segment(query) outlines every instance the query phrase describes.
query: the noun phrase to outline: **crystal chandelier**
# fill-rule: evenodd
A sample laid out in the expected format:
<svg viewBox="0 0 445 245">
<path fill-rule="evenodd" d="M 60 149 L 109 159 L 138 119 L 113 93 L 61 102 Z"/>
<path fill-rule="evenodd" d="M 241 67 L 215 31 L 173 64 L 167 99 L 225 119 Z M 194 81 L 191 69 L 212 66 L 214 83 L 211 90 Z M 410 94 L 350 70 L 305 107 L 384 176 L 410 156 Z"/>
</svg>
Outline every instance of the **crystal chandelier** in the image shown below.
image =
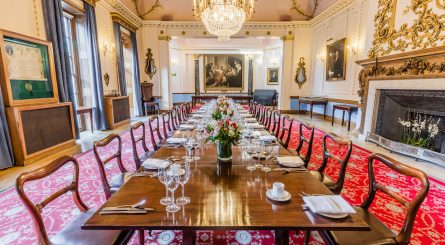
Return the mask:
<svg viewBox="0 0 445 245">
<path fill-rule="evenodd" d="M 219 40 L 229 40 L 231 35 L 238 33 L 242 27 L 243 23 L 253 15 L 254 4 L 254 0 L 194 0 L 194 12 L 195 18 L 200 19 L 204 24 L 210 33 L 217 36 Z"/>
</svg>

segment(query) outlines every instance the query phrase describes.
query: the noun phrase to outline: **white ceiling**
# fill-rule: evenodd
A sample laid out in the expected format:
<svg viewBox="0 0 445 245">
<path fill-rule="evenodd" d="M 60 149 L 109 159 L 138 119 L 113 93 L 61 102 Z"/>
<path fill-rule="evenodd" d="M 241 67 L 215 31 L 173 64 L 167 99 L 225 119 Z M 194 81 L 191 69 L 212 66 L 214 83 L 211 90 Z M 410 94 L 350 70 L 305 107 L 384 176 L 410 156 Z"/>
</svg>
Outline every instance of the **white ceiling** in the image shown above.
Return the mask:
<svg viewBox="0 0 445 245">
<path fill-rule="evenodd" d="M 260 22 L 273 21 L 279 21 L 281 15 L 290 15 L 293 20 L 306 20 L 306 17 L 300 15 L 295 11 L 291 11 L 291 0 L 256 0 L 255 5 L 255 13 L 250 21 Z M 149 15 L 145 16 L 145 20 L 160 20 L 162 15 L 171 15 L 174 21 L 191 21 L 195 20 L 193 16 L 193 0 L 160 0 L 163 7 L 162 9 L 157 9 Z M 316 12 L 317 15 L 339 0 L 319 0 L 319 5 Z M 299 0 L 301 8 L 307 13 L 312 12 L 314 5 L 314 0 Z M 141 12 L 151 7 L 155 0 L 139 0 L 139 8 Z M 119 0 L 129 8 L 136 13 L 133 0 Z"/>
</svg>

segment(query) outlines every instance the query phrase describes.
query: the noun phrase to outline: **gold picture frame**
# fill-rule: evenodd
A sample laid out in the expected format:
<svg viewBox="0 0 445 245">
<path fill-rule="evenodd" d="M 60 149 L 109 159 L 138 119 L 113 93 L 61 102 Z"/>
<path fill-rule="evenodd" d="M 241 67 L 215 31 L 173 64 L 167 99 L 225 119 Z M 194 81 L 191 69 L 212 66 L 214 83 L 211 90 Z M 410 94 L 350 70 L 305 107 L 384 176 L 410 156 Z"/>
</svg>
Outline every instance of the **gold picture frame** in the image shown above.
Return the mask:
<svg viewBox="0 0 445 245">
<path fill-rule="evenodd" d="M 343 38 L 327 46 L 326 59 L 326 81 L 342 81 L 346 79 L 346 74 L 347 54 L 346 38 Z"/>
<path fill-rule="evenodd" d="M 203 56 L 204 62 L 204 91 L 244 91 L 244 55 L 236 54 L 208 54 Z"/>
<path fill-rule="evenodd" d="M 267 84 L 270 85 L 279 85 L 279 69 L 278 67 L 274 67 L 272 68 L 267 68 Z"/>
</svg>

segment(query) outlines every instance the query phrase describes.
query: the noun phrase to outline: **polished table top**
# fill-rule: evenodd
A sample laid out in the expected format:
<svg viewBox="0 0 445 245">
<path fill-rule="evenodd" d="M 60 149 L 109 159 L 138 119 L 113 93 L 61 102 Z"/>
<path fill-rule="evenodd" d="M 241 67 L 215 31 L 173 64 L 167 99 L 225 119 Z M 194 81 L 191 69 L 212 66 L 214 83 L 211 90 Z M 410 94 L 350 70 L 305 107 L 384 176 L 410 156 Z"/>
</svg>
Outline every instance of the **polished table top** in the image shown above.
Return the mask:
<svg viewBox="0 0 445 245">
<path fill-rule="evenodd" d="M 109 230 L 114 229 L 157 229 L 162 230 L 177 229 L 190 230 L 205 229 L 265 229 L 284 230 L 295 229 L 318 230 L 369 230 L 369 226 L 355 215 L 351 215 L 344 219 L 336 220 L 323 217 L 302 209 L 303 201 L 299 194 L 303 193 L 318 194 L 332 194 L 323 184 L 307 172 L 300 172 L 285 174 L 281 171 L 276 170 L 266 173 L 260 170 L 250 171 L 245 168 L 248 160 L 242 159 L 239 147 L 234 147 L 233 161 L 231 165 L 217 164 L 216 159 L 216 148 L 214 144 L 206 144 L 200 150 L 199 156 L 203 159 L 192 163 L 191 167 L 193 172 L 189 181 L 185 186 L 186 196 L 191 197 L 191 203 L 181 207 L 180 211 L 173 214 L 165 211 L 165 207 L 158 202 L 165 194 L 165 188 L 157 178 L 146 177 L 133 177 L 102 206 L 109 207 L 135 203 L 143 199 L 147 201 L 144 207 L 153 207 L 156 211 L 143 215 L 101 215 L 97 212 L 84 224 L 83 229 Z M 269 200 L 266 196 L 266 190 L 272 188 L 272 184 L 278 181 L 284 183 L 287 191 L 292 195 L 292 199 L 286 203 L 280 203 Z M 185 149 L 163 147 L 152 157 L 161 158 L 173 156 L 181 156 L 185 155 Z M 284 155 L 290 154 L 282 147 L 279 154 Z M 180 193 L 180 186 L 174 196 L 179 197 Z M 279 166 L 271 162 L 270 166 L 274 168 Z M 177 132 L 175 136 L 180 136 L 185 133 Z"/>
</svg>

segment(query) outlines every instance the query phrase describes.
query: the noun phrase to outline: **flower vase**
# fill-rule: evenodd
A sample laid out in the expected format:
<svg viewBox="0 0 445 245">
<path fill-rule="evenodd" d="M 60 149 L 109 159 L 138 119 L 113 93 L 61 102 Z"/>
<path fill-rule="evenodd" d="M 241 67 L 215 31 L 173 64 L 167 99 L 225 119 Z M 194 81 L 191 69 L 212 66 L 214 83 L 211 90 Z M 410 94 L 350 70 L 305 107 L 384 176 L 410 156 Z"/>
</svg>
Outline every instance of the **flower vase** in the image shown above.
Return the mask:
<svg viewBox="0 0 445 245">
<path fill-rule="evenodd" d="M 217 155 L 218 161 L 223 162 L 230 162 L 232 159 L 232 142 L 218 141 L 216 142 L 217 150 Z"/>
</svg>

